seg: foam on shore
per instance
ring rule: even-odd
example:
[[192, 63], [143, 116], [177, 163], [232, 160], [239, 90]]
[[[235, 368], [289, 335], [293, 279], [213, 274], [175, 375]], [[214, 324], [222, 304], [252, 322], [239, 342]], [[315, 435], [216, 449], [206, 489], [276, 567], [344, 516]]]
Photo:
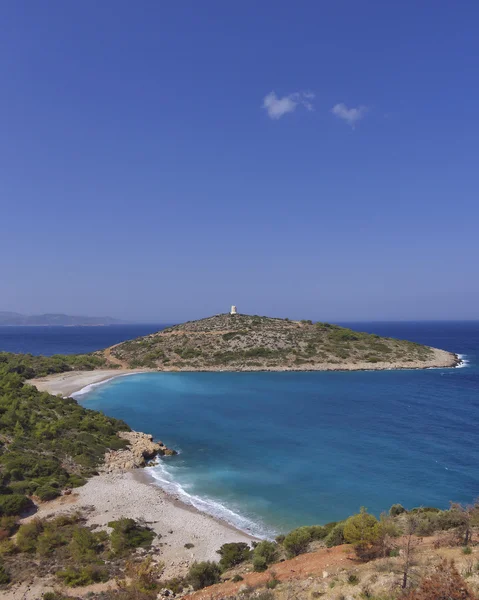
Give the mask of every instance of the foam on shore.
[[268, 528], [263, 524], [244, 516], [211, 498], [198, 496], [194, 494], [190, 494], [181, 484], [176, 481], [163, 460], [159, 459], [157, 463], [151, 467], [147, 467], [148, 472], [159, 486], [168, 493], [176, 497], [184, 503], [192, 506], [201, 512], [211, 515], [215, 518], [225, 522], [239, 530], [245, 533], [259, 538], [272, 539], [277, 535], [277, 532]]
[[468, 355], [462, 354], [457, 354], [457, 356], [460, 361], [456, 366], [456, 368], [463, 368], [469, 366], [470, 362], [466, 357]]
[[117, 378], [131, 376], [137, 373], [124, 373], [122, 374], [118, 374], [101, 381], [89, 384], [85, 386], [79, 390], [71, 394], [70, 397], [75, 398], [75, 399], [80, 396], [87, 394], [96, 388], [112, 381]]

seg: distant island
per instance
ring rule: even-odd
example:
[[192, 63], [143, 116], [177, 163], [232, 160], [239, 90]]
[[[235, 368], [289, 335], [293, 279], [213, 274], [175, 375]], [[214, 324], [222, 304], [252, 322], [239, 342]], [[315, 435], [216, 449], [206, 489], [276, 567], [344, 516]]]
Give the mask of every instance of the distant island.
[[97, 317], [75, 316], [54, 313], [50, 314], [30, 315], [26, 315], [14, 312], [0, 311], [0, 326], [92, 326], [105, 326], [125, 323], [123, 321], [109, 317]]
[[127, 369], [144, 368], [167, 371], [289, 371], [328, 370], [367, 370], [444, 367], [454, 367], [460, 362], [456, 354], [408, 341], [404, 341], [356, 331], [332, 324], [307, 320], [299, 321], [261, 316], [254, 316], [232, 312], [173, 326], [156, 333], [118, 344], [96, 354], [106, 360], [107, 365]]

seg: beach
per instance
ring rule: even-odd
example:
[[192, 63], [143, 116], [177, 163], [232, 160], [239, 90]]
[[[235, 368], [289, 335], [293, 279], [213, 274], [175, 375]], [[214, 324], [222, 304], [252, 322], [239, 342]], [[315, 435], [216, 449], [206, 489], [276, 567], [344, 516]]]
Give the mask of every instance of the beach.
[[[148, 473], [148, 468], [112, 473], [102, 473], [91, 478], [84, 486], [74, 489], [71, 494], [40, 505], [34, 517], [52, 517], [65, 512], [84, 510], [88, 516], [88, 525], [104, 527], [110, 521], [125, 517], [145, 521], [157, 534], [154, 544], [165, 567], [165, 577], [184, 574], [192, 562], [204, 560], [218, 560], [217, 550], [226, 542], [250, 542], [257, 539], [232, 527], [227, 523], [201, 512], [162, 490]], [[42, 391], [68, 396], [88, 386], [106, 381], [114, 377], [138, 373], [144, 370], [103, 370], [87, 372], [70, 372], [28, 381]], [[186, 544], [193, 544], [192, 548], [185, 548]]]
[[[161, 561], [165, 563], [165, 577], [171, 577], [185, 573], [192, 562], [206, 560], [218, 560], [217, 551], [222, 544], [232, 542], [250, 542], [256, 539], [216, 519], [182, 503], [151, 482], [145, 468], [123, 473], [101, 474], [92, 478], [83, 486], [74, 490], [72, 494], [41, 504], [35, 517], [52, 517], [62, 513], [80, 510], [86, 511], [88, 525], [104, 527], [111, 521], [124, 517], [142, 521], [152, 528], [158, 536], [153, 543]], [[193, 544], [192, 548], [185, 548], [185, 544]]]
[[26, 383], [33, 385], [40, 391], [46, 391], [53, 395], [60, 395], [63, 397], [67, 397], [83, 389], [88, 386], [100, 383], [116, 377], [148, 371], [143, 369], [100, 369], [102, 370], [84, 371], [71, 371], [28, 380]]

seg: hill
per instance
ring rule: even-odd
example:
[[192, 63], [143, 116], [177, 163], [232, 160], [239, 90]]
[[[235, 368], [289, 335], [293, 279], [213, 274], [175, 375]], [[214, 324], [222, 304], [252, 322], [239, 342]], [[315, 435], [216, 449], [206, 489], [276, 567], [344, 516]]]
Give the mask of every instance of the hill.
[[26, 315], [14, 312], [0, 311], [0, 325], [7, 326], [101, 326], [117, 324], [121, 324], [122, 321], [109, 317], [96, 317], [74, 316], [62, 314], [54, 314]]
[[170, 327], [154, 334], [118, 344], [101, 353], [107, 361], [124, 368], [144, 367], [162, 370], [206, 371], [223, 370], [233, 371], [286, 370], [356, 370], [402, 368], [452, 367], [458, 363], [458, 357], [452, 353], [407, 341], [403, 341], [355, 331], [335, 325], [320, 322], [302, 321], [237, 314], [220, 314], [215, 316]]

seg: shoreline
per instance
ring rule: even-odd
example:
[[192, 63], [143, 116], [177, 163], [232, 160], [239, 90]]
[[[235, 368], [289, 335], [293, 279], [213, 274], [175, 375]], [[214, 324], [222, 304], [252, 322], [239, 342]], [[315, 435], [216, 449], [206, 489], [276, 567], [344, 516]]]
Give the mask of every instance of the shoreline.
[[[70, 495], [61, 496], [54, 500], [40, 504], [36, 513], [22, 520], [26, 522], [37, 517], [54, 517], [60, 514], [83, 510], [87, 519], [87, 524], [102, 529], [107, 527], [108, 522], [124, 517], [146, 522], [158, 535], [153, 542], [154, 551], [159, 553], [166, 566], [165, 577], [167, 578], [185, 574], [191, 564], [196, 561], [211, 560], [218, 560], [217, 550], [225, 543], [240, 542], [250, 543], [260, 539], [238, 529], [225, 522], [184, 503], [152, 482], [149, 476], [142, 468], [118, 473], [102, 473], [89, 479], [85, 485], [74, 489]], [[193, 547], [184, 546], [192, 543]]]
[[80, 395], [87, 392], [86, 388], [91, 388], [117, 378], [129, 375], [151, 372], [151, 370], [145, 369], [99, 369], [88, 371], [70, 371], [48, 375], [41, 377], [28, 380], [24, 383], [35, 386], [40, 391], [45, 391], [53, 395], [59, 395], [65, 398], [74, 395]]
[[[87, 509], [89, 524], [105, 527], [109, 521], [124, 517], [146, 520], [159, 536], [155, 543], [163, 556], [167, 559], [170, 576], [184, 573], [194, 560], [217, 560], [217, 551], [223, 543], [243, 541], [249, 543], [261, 539], [246, 528], [242, 529], [225, 519], [182, 499], [179, 495], [164, 488], [147, 469], [138, 468], [121, 472], [105, 473], [90, 478], [84, 486], [74, 489], [72, 494], [40, 505], [36, 516], [53, 516], [60, 513], [83, 508]], [[34, 385], [40, 390], [65, 397], [85, 394], [93, 388], [120, 377], [145, 373], [172, 372], [176, 371], [155, 371], [151, 369], [103, 369], [94, 371], [72, 371], [30, 380], [25, 383]], [[468, 365], [464, 355], [455, 355], [455, 367]], [[372, 365], [369, 370], [378, 370], [378, 365]], [[185, 548], [185, 544], [192, 544], [194, 548]], [[287, 372], [291, 369], [283, 369], [279, 372]]]
[[254, 541], [260, 541], [267, 538], [260, 537], [238, 527], [224, 519], [202, 510], [187, 502], [186, 502], [176, 495], [166, 490], [157, 483], [155, 483], [156, 479], [148, 471], [150, 465], [144, 468], [137, 469], [130, 471], [135, 480], [142, 484], [150, 486], [155, 490], [160, 490], [171, 503], [177, 507], [196, 515], [206, 516], [214, 521], [219, 525], [228, 529], [232, 532], [249, 538]]
[[148, 369], [100, 369], [88, 371], [70, 371], [48, 375], [43, 377], [27, 380], [25, 383], [35, 386], [39, 391], [46, 391], [53, 395], [61, 395], [62, 397], [77, 396], [87, 393], [92, 388], [117, 378], [142, 373], [158, 373], [235, 372], [239, 373], [266, 372], [345, 372], [368, 371], [403, 370], [420, 370], [450, 368], [459, 368], [468, 364], [463, 354], [452, 353], [437, 349], [439, 355], [436, 360], [427, 361], [423, 364], [419, 363], [391, 363], [383, 362], [379, 363], [333, 364], [326, 363], [319, 368], [311, 368], [311, 364], [295, 368], [283, 367], [232, 369], [180, 368], [168, 370]]

